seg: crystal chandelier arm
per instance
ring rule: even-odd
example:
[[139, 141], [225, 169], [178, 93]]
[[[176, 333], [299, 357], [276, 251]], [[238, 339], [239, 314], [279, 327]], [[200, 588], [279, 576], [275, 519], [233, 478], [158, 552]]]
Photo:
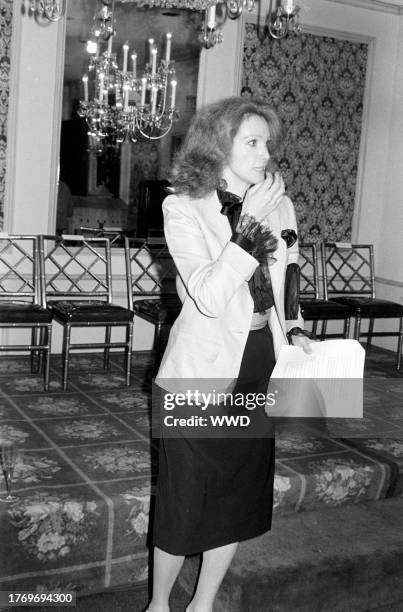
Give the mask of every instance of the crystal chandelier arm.
[[54, 22], [58, 21], [63, 18], [66, 12], [66, 4], [67, 0], [43, 0], [43, 13], [48, 20]]
[[283, 11], [281, 3], [277, 9], [275, 18], [273, 23], [273, 0], [270, 0], [269, 11], [267, 17], [267, 27], [270, 35], [277, 40], [281, 39], [286, 36], [289, 27], [284, 27], [282, 16], [283, 16]]
[[233, 20], [234, 20], [240, 17], [243, 11], [243, 0], [225, 0], [226, 11], [227, 17]]
[[136, 123], [136, 127], [138, 131], [142, 136], [148, 140], [159, 140], [168, 134], [172, 127], [172, 122], [166, 127], [164, 131], [162, 130], [159, 131], [158, 135], [154, 136], [150, 135], [143, 131], [141, 127]]
[[161, 111], [158, 117], [159, 120], [165, 113], [166, 106], [167, 90], [167, 79], [165, 79], [164, 82], [163, 87], [162, 104]]
[[216, 43], [220, 43], [223, 41], [223, 37], [222, 33], [217, 25], [215, 15], [215, 5], [205, 11], [203, 24], [202, 25], [202, 29], [199, 35], [199, 40], [202, 45], [207, 49], [212, 48]]
[[273, 21], [273, 0], [270, 0], [269, 9], [266, 21], [268, 33], [275, 39], [282, 39], [291, 31], [298, 35], [301, 31], [301, 28], [299, 24], [299, 15], [300, 7], [295, 5], [292, 0], [282, 0], [277, 7], [275, 17]]
[[29, 7], [29, 11], [36, 19], [41, 18], [47, 19], [51, 22], [57, 22], [65, 16], [66, 10], [67, 0], [30, 0]]

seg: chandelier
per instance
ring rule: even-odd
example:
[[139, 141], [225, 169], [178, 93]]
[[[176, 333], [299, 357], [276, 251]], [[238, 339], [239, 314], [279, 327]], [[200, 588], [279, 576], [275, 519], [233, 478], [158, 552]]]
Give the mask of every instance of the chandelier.
[[38, 18], [47, 19], [54, 22], [58, 21], [64, 17], [66, 10], [66, 4], [67, 0], [29, 0], [29, 12], [33, 15]]
[[157, 60], [159, 53], [153, 39], [148, 39], [149, 59], [142, 74], [138, 75], [136, 50], [132, 50], [129, 68], [129, 42], [123, 44], [123, 60], [120, 67], [117, 61], [117, 54], [113, 49], [113, 40], [116, 35], [115, 18], [115, 0], [101, 0], [101, 6], [95, 14], [87, 47], [90, 57], [87, 74], [82, 77], [84, 98], [80, 101], [78, 114], [86, 119], [89, 130], [88, 134], [96, 150], [101, 150], [105, 144], [118, 144], [129, 140], [134, 142], [140, 138], [152, 140], [163, 138], [170, 131], [173, 122], [178, 119], [178, 112], [175, 107], [177, 83], [175, 76], [174, 62], [171, 61], [172, 34], [168, 32], [165, 38], [165, 55], [159, 62]]
[[[237, 19], [242, 13], [244, 8], [249, 12], [253, 11], [255, 7], [255, 0], [225, 0], [225, 2], [215, 2], [210, 4], [204, 11], [204, 20], [199, 38], [200, 43], [207, 49], [211, 48], [217, 43], [223, 43], [223, 35], [220, 27], [226, 18]], [[216, 9], [217, 5], [221, 11], [221, 19], [217, 19], [217, 13]]]
[[291, 32], [298, 34], [301, 32], [301, 27], [299, 23], [299, 15], [300, 7], [294, 4], [294, 0], [282, 0], [278, 2], [276, 7], [273, 11], [273, 0], [270, 0], [269, 11], [266, 19], [267, 29], [271, 36], [276, 39], [281, 39], [288, 35]]
[[[208, 49], [223, 41], [223, 36], [220, 27], [226, 18], [235, 19], [241, 16], [244, 9], [251, 13], [255, 8], [255, 0], [227, 0], [215, 2], [205, 8], [204, 22], [202, 26], [202, 30], [199, 36], [199, 40], [204, 47]], [[270, 0], [269, 11], [266, 19], [268, 32], [274, 38], [279, 39], [283, 38], [291, 32], [298, 34], [302, 31], [299, 22], [299, 15], [300, 7], [295, 5], [293, 0], [274, 0], [277, 6], [273, 11], [273, 0]], [[217, 6], [221, 11], [221, 20], [217, 20], [216, 13]]]

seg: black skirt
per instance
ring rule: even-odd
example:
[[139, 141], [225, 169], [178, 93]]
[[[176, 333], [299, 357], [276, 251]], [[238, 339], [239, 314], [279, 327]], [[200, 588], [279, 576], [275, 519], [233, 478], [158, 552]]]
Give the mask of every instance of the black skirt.
[[[273, 438], [225, 438], [188, 438], [162, 438], [160, 442], [159, 463], [153, 531], [153, 544], [161, 549], [175, 555], [189, 555], [258, 536], [271, 528], [275, 458]], [[275, 362], [271, 332], [266, 328], [249, 333], [236, 386], [234, 392], [266, 393], [268, 381]]]

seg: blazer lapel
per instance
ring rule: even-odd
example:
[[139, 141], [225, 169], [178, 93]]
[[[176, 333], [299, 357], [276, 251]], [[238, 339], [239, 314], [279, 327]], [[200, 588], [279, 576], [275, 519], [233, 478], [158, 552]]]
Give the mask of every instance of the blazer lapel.
[[227, 244], [231, 237], [232, 233], [230, 225], [227, 217], [221, 213], [221, 205], [217, 195], [215, 192], [211, 196], [197, 200], [195, 203], [201, 218], [207, 227], [217, 238], [222, 249]]

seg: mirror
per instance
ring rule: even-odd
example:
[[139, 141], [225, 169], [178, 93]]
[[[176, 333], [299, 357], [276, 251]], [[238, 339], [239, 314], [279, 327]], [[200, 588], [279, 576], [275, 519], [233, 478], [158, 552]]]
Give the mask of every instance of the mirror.
[[[117, 53], [118, 65], [122, 63], [123, 45], [127, 40], [130, 47], [129, 54], [136, 49], [139, 74], [143, 69], [149, 48], [148, 39], [152, 37], [160, 50], [167, 32], [172, 32], [172, 46], [171, 59], [175, 61], [176, 78], [178, 82], [176, 104], [179, 111], [179, 120], [173, 124], [171, 131], [161, 139], [126, 142], [121, 145], [106, 146], [98, 153], [89, 150], [90, 145], [86, 121], [77, 114], [78, 103], [84, 96], [82, 77], [88, 70], [89, 55], [86, 46], [95, 13], [100, 4], [97, 0], [71, 0], [68, 4], [60, 158], [60, 172], [56, 229], [58, 233], [83, 233], [84, 229], [121, 232], [131, 236], [146, 237], [152, 232], [162, 229], [161, 200], [164, 196], [164, 185], [173, 156], [187, 130], [191, 116], [195, 113], [200, 49], [198, 34], [201, 28], [202, 13], [183, 9], [137, 8], [133, 2], [115, 3], [116, 35], [113, 40], [113, 51]], [[104, 42], [100, 53], [106, 50], [108, 44]]]

